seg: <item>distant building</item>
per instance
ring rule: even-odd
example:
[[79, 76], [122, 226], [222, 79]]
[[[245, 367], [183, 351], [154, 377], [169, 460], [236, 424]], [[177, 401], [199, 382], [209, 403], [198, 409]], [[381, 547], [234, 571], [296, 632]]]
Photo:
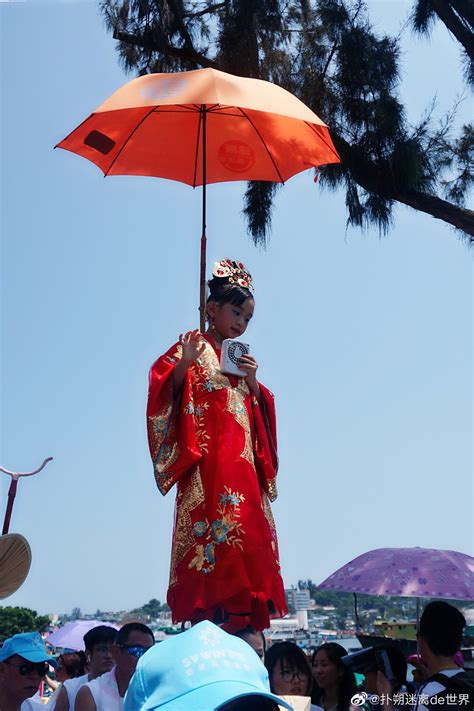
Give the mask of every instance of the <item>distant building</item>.
[[306, 611], [312, 607], [311, 602], [310, 594], [308, 589], [299, 590], [294, 588], [286, 589], [285, 592], [288, 608], [290, 613], [294, 614], [300, 611]]

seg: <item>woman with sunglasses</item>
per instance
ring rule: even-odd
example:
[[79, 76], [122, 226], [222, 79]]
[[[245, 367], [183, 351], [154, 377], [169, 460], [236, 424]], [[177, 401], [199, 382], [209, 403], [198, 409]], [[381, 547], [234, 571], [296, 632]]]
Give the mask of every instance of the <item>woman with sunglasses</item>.
[[29, 711], [38, 707], [38, 703], [31, 698], [37, 694], [40, 683], [45, 677], [48, 672], [50, 666], [56, 666], [56, 662], [48, 654], [44, 643], [39, 633], [19, 633], [5, 640], [0, 650], [0, 711]]
[[[311, 696], [312, 684], [311, 668], [304, 652], [293, 642], [274, 643], [265, 654], [265, 663], [269, 676], [270, 688], [273, 693], [279, 696]], [[310, 706], [313, 711], [318, 707]]]

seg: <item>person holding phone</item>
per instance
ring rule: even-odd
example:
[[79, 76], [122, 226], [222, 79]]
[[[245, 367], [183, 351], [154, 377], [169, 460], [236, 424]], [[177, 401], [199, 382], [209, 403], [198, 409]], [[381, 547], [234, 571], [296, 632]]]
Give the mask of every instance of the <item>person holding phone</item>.
[[251, 353], [242, 353], [237, 362], [244, 376], [225, 374], [220, 370], [220, 351], [224, 339], [239, 339], [245, 332], [253, 316], [255, 306], [251, 276], [242, 263], [225, 259], [214, 265], [207, 303], [208, 328], [204, 335], [196, 330], [187, 332], [151, 367], [147, 415], [149, 445], [157, 486], [164, 495], [177, 484], [176, 510], [167, 600], [175, 622], [208, 620], [229, 623], [235, 630], [250, 625], [257, 630], [268, 628], [271, 614], [283, 616], [287, 610], [279, 563], [277, 536], [269, 502], [275, 500], [277, 467], [275, 406], [273, 394], [256, 379], [258, 363]]

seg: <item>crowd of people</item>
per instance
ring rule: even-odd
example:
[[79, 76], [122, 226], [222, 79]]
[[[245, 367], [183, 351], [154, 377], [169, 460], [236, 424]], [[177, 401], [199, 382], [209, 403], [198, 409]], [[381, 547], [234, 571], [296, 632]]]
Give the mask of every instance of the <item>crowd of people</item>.
[[[119, 630], [106, 625], [94, 627], [84, 635], [84, 650], [66, 650], [58, 656], [51, 655], [39, 633], [20, 633], [4, 641], [0, 651], [0, 711], [36, 711], [44, 705], [39, 696], [40, 683], [49, 685], [53, 690], [46, 703], [48, 711], [142, 711], [156, 709], [167, 711], [276, 711], [280, 708], [310, 711], [354, 711], [359, 707], [372, 711], [424, 711], [444, 705], [465, 711], [474, 710], [474, 672], [463, 669], [459, 656], [465, 619], [457, 608], [443, 601], [433, 601], [426, 606], [419, 623], [418, 654], [410, 660], [415, 668], [412, 681], [407, 681], [407, 661], [398, 647], [391, 642], [351, 654], [336, 642], [323, 643], [309, 656], [292, 641], [274, 643], [267, 649], [264, 633], [248, 626], [231, 634], [209, 621], [201, 621], [185, 631], [157, 644], [150, 628], [139, 622], [127, 623]], [[362, 685], [354, 671], [364, 670]]]

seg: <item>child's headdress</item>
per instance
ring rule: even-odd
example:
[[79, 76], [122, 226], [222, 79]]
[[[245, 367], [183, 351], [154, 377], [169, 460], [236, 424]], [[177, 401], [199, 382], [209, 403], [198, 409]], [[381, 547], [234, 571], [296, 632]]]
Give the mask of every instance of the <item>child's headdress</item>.
[[234, 283], [246, 289], [254, 291], [254, 288], [252, 284], [252, 277], [243, 263], [226, 258], [215, 263], [212, 272], [213, 276], [220, 278], [228, 278], [229, 283]]

